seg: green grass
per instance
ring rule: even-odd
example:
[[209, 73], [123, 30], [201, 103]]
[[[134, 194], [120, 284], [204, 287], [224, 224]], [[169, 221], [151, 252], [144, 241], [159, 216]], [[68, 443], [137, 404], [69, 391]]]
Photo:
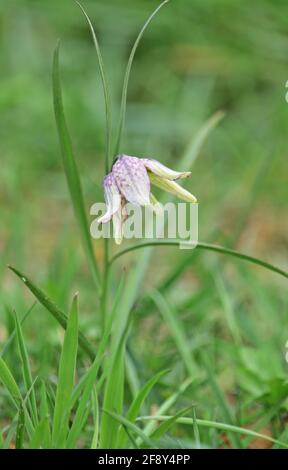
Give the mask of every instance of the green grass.
[[[271, 0], [234, 4], [225, 2], [179, 0], [162, 3], [130, 0], [84, 1], [79, 6], [67, 0], [46, 2], [10, 1], [0, 5], [1, 55], [1, 150], [0, 379], [0, 448], [221, 448], [288, 447], [286, 424], [288, 381], [286, 358], [288, 333], [287, 304], [287, 177], [286, 140], [287, 108], [286, 104], [288, 8], [284, 1], [279, 9]], [[200, 242], [194, 250], [178, 250], [178, 240], [124, 242], [120, 249], [111, 242], [92, 241], [89, 231], [89, 206], [103, 199], [101, 181], [115, 155], [113, 149], [137, 156], [151, 156], [176, 169], [193, 171], [186, 187], [198, 198]]]

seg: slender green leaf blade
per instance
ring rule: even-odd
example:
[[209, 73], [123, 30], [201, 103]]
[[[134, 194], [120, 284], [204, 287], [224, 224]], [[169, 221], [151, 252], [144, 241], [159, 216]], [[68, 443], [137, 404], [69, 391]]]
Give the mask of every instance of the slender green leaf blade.
[[167, 324], [173, 337], [186, 368], [192, 380], [194, 380], [198, 373], [197, 367], [189, 348], [188, 341], [184, 332], [183, 328], [181, 324], [178, 320], [172, 308], [165, 299], [159, 292], [155, 291], [150, 295], [157, 306], [164, 320]]
[[7, 390], [11, 399], [15, 403], [17, 407], [22, 400], [22, 398], [21, 393], [15, 380], [12, 374], [5, 361], [0, 357], [0, 381], [3, 383]]
[[[127, 412], [126, 417], [131, 423], [134, 423], [138, 415], [142, 405], [144, 401], [150, 392], [153, 387], [160, 379], [162, 377], [169, 371], [165, 370], [160, 372], [153, 376], [150, 380], [146, 382], [133, 401], [129, 408]], [[119, 433], [118, 444], [118, 448], [122, 448], [126, 440], [126, 434], [124, 429], [120, 429]]]
[[111, 119], [111, 104], [110, 93], [104, 65], [100, 48], [98, 40], [94, 29], [91, 21], [87, 13], [81, 4], [76, 0], [76, 2], [82, 11], [85, 17], [91, 32], [92, 37], [94, 44], [98, 61], [101, 79], [104, 97], [105, 104], [106, 124], [106, 149], [105, 168], [105, 172], [108, 173], [109, 169], [109, 162], [111, 151], [111, 128], [112, 124]]
[[136, 434], [147, 446], [155, 449], [155, 443], [148, 437], [146, 435], [139, 427], [132, 423], [127, 419], [120, 415], [112, 411], [108, 410], [107, 411], [104, 407], [103, 412], [105, 413], [118, 423], [122, 424], [122, 425], [130, 430]]
[[119, 123], [115, 153], [116, 156], [119, 152], [121, 143], [121, 139], [123, 131], [125, 120], [126, 109], [127, 99], [127, 94], [129, 81], [131, 69], [136, 51], [143, 35], [146, 29], [152, 20], [163, 6], [168, 3], [169, 0], [164, 0], [152, 13], [147, 20], [140, 31], [132, 48], [128, 61], [125, 73], [123, 85], [121, 102]]
[[92, 244], [85, 207], [84, 202], [80, 178], [73, 152], [71, 141], [65, 119], [64, 110], [62, 100], [62, 95], [59, 68], [59, 43], [54, 51], [53, 69], [53, 73], [52, 77], [53, 81], [53, 92], [55, 116], [60, 143], [64, 168], [72, 202], [76, 219], [79, 226], [83, 246], [91, 272], [97, 288], [100, 286], [100, 278], [99, 271]]
[[189, 407], [179, 411], [173, 416], [172, 416], [167, 420], [162, 422], [155, 431], [151, 434], [151, 438], [154, 440], [160, 439], [173, 425], [173, 424], [177, 422], [178, 419], [188, 413], [187, 412], [191, 410], [191, 406]]
[[78, 437], [80, 433], [83, 426], [84, 417], [87, 406], [90, 397], [92, 393], [93, 388], [97, 375], [99, 369], [100, 363], [101, 358], [97, 355], [92, 365], [86, 374], [85, 384], [82, 395], [77, 408], [73, 421], [73, 423], [68, 435], [66, 444], [67, 448], [74, 448]]
[[21, 326], [15, 311], [15, 324], [17, 337], [20, 356], [21, 358], [23, 373], [24, 382], [26, 387], [26, 391], [31, 390], [30, 394], [28, 398], [28, 401], [30, 408], [33, 421], [33, 425], [36, 426], [38, 422], [38, 415], [37, 410], [36, 397], [32, 379], [32, 375], [27, 351], [23, 335]]
[[58, 378], [58, 382], [56, 394], [52, 433], [52, 441], [53, 447], [63, 447], [66, 435], [68, 431], [68, 422], [70, 410], [71, 397], [73, 388], [75, 372], [78, 341], [78, 322], [77, 301], [77, 297], [75, 295], [67, 325], [67, 329], [65, 333], [63, 346], [60, 360]]

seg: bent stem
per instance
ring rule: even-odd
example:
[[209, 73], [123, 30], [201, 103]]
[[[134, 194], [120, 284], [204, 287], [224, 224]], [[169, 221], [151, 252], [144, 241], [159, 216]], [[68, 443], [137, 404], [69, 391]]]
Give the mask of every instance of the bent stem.
[[[202, 242], [198, 242], [194, 248], [195, 249], [202, 249], [216, 252], [229, 255], [249, 262], [263, 267], [269, 270], [279, 274], [284, 277], [288, 279], [288, 272], [276, 266], [261, 259], [253, 257], [249, 255], [239, 252], [235, 250], [218, 245]], [[111, 265], [120, 257], [132, 251], [143, 248], [153, 246], [175, 246], [180, 247], [181, 243], [183, 244], [183, 241], [179, 240], [164, 240], [160, 241], [151, 241], [142, 243], [128, 247], [119, 252], [110, 259], [110, 263]]]

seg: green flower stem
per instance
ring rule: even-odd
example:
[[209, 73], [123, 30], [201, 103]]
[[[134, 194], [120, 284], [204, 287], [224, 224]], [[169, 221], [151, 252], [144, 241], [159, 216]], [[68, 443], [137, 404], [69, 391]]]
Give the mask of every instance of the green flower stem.
[[109, 290], [109, 266], [110, 268], [109, 259], [109, 239], [105, 237], [104, 242], [104, 264], [103, 269], [102, 288], [100, 302], [101, 310], [102, 328], [102, 332], [106, 331], [105, 330], [107, 318], [107, 305]]

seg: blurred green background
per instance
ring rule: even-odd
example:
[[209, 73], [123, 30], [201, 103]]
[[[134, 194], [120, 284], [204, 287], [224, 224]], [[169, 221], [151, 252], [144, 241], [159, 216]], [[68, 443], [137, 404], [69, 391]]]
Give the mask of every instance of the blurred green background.
[[[234, 2], [226, 0], [171, 0], [149, 27], [136, 54], [130, 81], [126, 125], [122, 151], [130, 155], [155, 157], [172, 167], [205, 121], [218, 110], [225, 110], [225, 117], [208, 138], [194, 166], [188, 187], [199, 200], [199, 239], [232, 247], [270, 261], [284, 269], [287, 264], [287, 137], [288, 107], [285, 84], [288, 79], [288, 3], [283, 0], [262, 0]], [[98, 317], [95, 308], [95, 294], [81, 246], [62, 167], [52, 105], [51, 74], [52, 56], [57, 40], [61, 39], [61, 70], [66, 115], [83, 184], [87, 212], [92, 203], [103, 199], [101, 186], [105, 139], [104, 103], [95, 52], [85, 18], [72, 0], [0, 0], [0, 199], [1, 207], [0, 228], [1, 269], [0, 314], [0, 342], [4, 342], [13, 327], [11, 312], [14, 307], [22, 316], [34, 299], [5, 266], [10, 263], [29, 275], [66, 310], [75, 289], [80, 291], [81, 326], [91, 338], [97, 340]], [[198, 252], [190, 255], [191, 262], [183, 274], [166, 293], [168, 301], [175, 307], [190, 339], [192, 351], [206, 345], [214, 362], [214, 372], [232, 406], [249, 416], [259, 409], [264, 416], [277, 406], [274, 416], [280, 429], [286, 412], [287, 371], [285, 343], [288, 339], [287, 286], [277, 275], [213, 254]], [[132, 44], [141, 26], [158, 2], [147, 0], [82, 0], [97, 31], [112, 91], [114, 125], [117, 121], [123, 73]], [[135, 317], [129, 347], [130, 360], [136, 375], [129, 378], [131, 387], [161, 368], [179, 361], [170, 334], [155, 307], [145, 308], [135, 306]], [[55, 368], [62, 332], [38, 304], [24, 326], [35, 371], [47, 378]], [[166, 248], [156, 250], [145, 287], [159, 286], [169, 273], [170, 268], [183, 260], [187, 252]], [[217, 403], [206, 382], [193, 391], [193, 399], [200, 401], [199, 415], [219, 417]], [[183, 373], [180, 365], [174, 371], [167, 386], [175, 388]], [[132, 255], [117, 264], [119, 272], [133, 261]], [[101, 242], [95, 242], [97, 259], [102, 259]], [[267, 420], [265, 431], [271, 433], [272, 418]], [[160, 388], [156, 394], [155, 402], [166, 392]], [[243, 356], [239, 364], [239, 336]], [[10, 353], [12, 363], [16, 354], [16, 347]], [[7, 418], [2, 408], [2, 420]]]

